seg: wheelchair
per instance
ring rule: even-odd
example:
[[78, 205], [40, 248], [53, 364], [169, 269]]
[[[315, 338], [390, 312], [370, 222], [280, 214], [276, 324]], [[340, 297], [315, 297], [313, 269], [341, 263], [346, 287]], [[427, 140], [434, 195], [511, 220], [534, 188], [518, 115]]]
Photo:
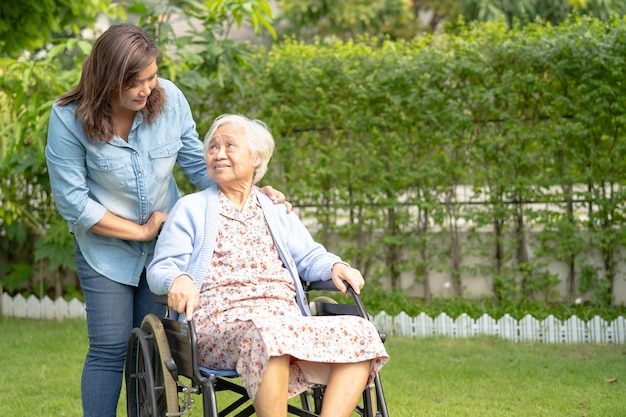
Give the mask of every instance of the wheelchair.
[[[203, 417], [247, 417], [254, 414], [254, 408], [245, 389], [237, 382], [238, 372], [206, 369], [199, 364], [196, 334], [193, 321], [183, 323], [168, 315], [163, 319], [151, 314], [145, 317], [140, 327], [133, 329], [129, 338], [125, 369], [126, 399], [128, 416], [151, 417], [169, 417], [191, 415], [196, 398], [201, 397]], [[331, 297], [321, 296], [308, 301], [313, 315], [356, 315], [370, 319], [359, 297], [352, 288], [348, 287], [353, 304], [338, 304]], [[379, 374], [363, 392], [362, 397], [353, 414], [364, 417], [389, 417], [380, 376]], [[316, 417], [320, 414], [324, 396], [324, 386], [316, 385], [289, 402], [287, 414], [302, 417]], [[332, 281], [304, 283], [308, 298], [312, 291], [337, 291]], [[227, 398], [218, 398], [217, 392], [229, 391]], [[158, 301], [167, 304], [167, 296], [160, 296]], [[381, 341], [385, 340], [385, 334], [380, 332]]]

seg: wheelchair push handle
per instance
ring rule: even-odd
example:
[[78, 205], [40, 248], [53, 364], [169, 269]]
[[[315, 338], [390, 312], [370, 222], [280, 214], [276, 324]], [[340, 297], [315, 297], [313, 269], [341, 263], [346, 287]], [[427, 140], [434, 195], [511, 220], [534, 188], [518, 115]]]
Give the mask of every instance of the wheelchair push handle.
[[155, 295], [155, 302], [158, 304], [167, 306], [168, 302], [168, 296], [167, 294], [164, 294], [160, 295]]
[[343, 282], [346, 286], [347, 288], [347, 292], [351, 295], [356, 306], [358, 312], [361, 317], [368, 319], [369, 317], [367, 312], [359, 296], [354, 289], [348, 282], [344, 280]]

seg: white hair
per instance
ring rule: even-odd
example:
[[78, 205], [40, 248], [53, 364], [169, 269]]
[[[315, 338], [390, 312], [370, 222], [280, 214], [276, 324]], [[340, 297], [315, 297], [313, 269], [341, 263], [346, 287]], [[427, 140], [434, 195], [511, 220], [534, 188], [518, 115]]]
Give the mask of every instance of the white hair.
[[228, 124], [236, 125], [243, 128], [246, 141], [252, 153], [260, 161], [255, 170], [252, 182], [254, 184], [261, 180], [267, 171], [268, 163], [271, 158], [275, 148], [275, 143], [272, 135], [269, 129], [265, 123], [256, 119], [250, 119], [242, 115], [230, 114], [223, 114], [216, 118], [205, 137], [203, 149], [205, 159], [208, 152], [209, 144], [213, 136], [219, 127]]

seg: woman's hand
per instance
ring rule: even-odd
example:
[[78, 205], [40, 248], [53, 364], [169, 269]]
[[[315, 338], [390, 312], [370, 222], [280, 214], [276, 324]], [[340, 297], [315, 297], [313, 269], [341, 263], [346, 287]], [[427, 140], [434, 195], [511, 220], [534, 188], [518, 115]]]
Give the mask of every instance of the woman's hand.
[[258, 189], [262, 192], [262, 193], [266, 195], [276, 204], [285, 204], [286, 208], [287, 208], [287, 212], [291, 212], [292, 206], [286, 199], [285, 195], [281, 192], [276, 190], [271, 186], [268, 185]]
[[199, 292], [190, 276], [186, 275], [179, 275], [172, 283], [168, 292], [168, 307], [182, 314], [185, 313], [187, 322], [192, 320], [194, 311], [199, 307]]
[[343, 281], [346, 281], [353, 288], [356, 294], [360, 294], [360, 291], [365, 284], [364, 279], [360, 271], [343, 263], [339, 262], [333, 265], [332, 272], [332, 280], [336, 287], [342, 292], [346, 293], [347, 288]]
[[157, 237], [163, 225], [167, 218], [167, 214], [162, 212], [155, 211], [150, 217], [146, 223], [142, 225], [137, 224], [129, 220], [120, 217], [107, 210], [102, 219], [97, 223], [91, 227], [90, 231], [105, 236], [112, 237], [123, 240], [140, 241], [149, 241]]
[[147, 222], [143, 225], [141, 227], [144, 234], [144, 238], [143, 241], [149, 241], [157, 237], [167, 218], [167, 214], [162, 212], [155, 211], [150, 217]]

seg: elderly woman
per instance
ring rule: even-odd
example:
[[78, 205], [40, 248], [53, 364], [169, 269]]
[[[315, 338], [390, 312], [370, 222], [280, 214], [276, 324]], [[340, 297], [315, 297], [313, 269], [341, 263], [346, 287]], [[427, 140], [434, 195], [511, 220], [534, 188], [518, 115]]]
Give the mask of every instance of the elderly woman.
[[332, 280], [338, 289], [345, 291], [344, 280], [358, 292], [365, 285], [362, 275], [314, 240], [294, 213], [287, 213], [284, 205], [274, 205], [268, 197], [258, 192], [253, 185], [263, 177], [274, 149], [274, 139], [264, 123], [237, 115], [224, 115], [217, 118], [205, 138], [204, 148], [209, 176], [217, 185], [182, 198], [171, 211], [156, 246], [154, 259], [147, 270], [150, 289], [157, 294], [168, 294], [168, 306], [196, 323], [201, 364], [212, 369], [236, 369], [254, 405], [257, 415], [274, 417], [287, 414], [287, 399], [318, 383], [326, 385], [322, 417], [350, 416], [358, 402], [362, 391], [389, 358], [376, 330], [369, 321], [356, 316], [310, 317], [300, 277], [310, 281]]

